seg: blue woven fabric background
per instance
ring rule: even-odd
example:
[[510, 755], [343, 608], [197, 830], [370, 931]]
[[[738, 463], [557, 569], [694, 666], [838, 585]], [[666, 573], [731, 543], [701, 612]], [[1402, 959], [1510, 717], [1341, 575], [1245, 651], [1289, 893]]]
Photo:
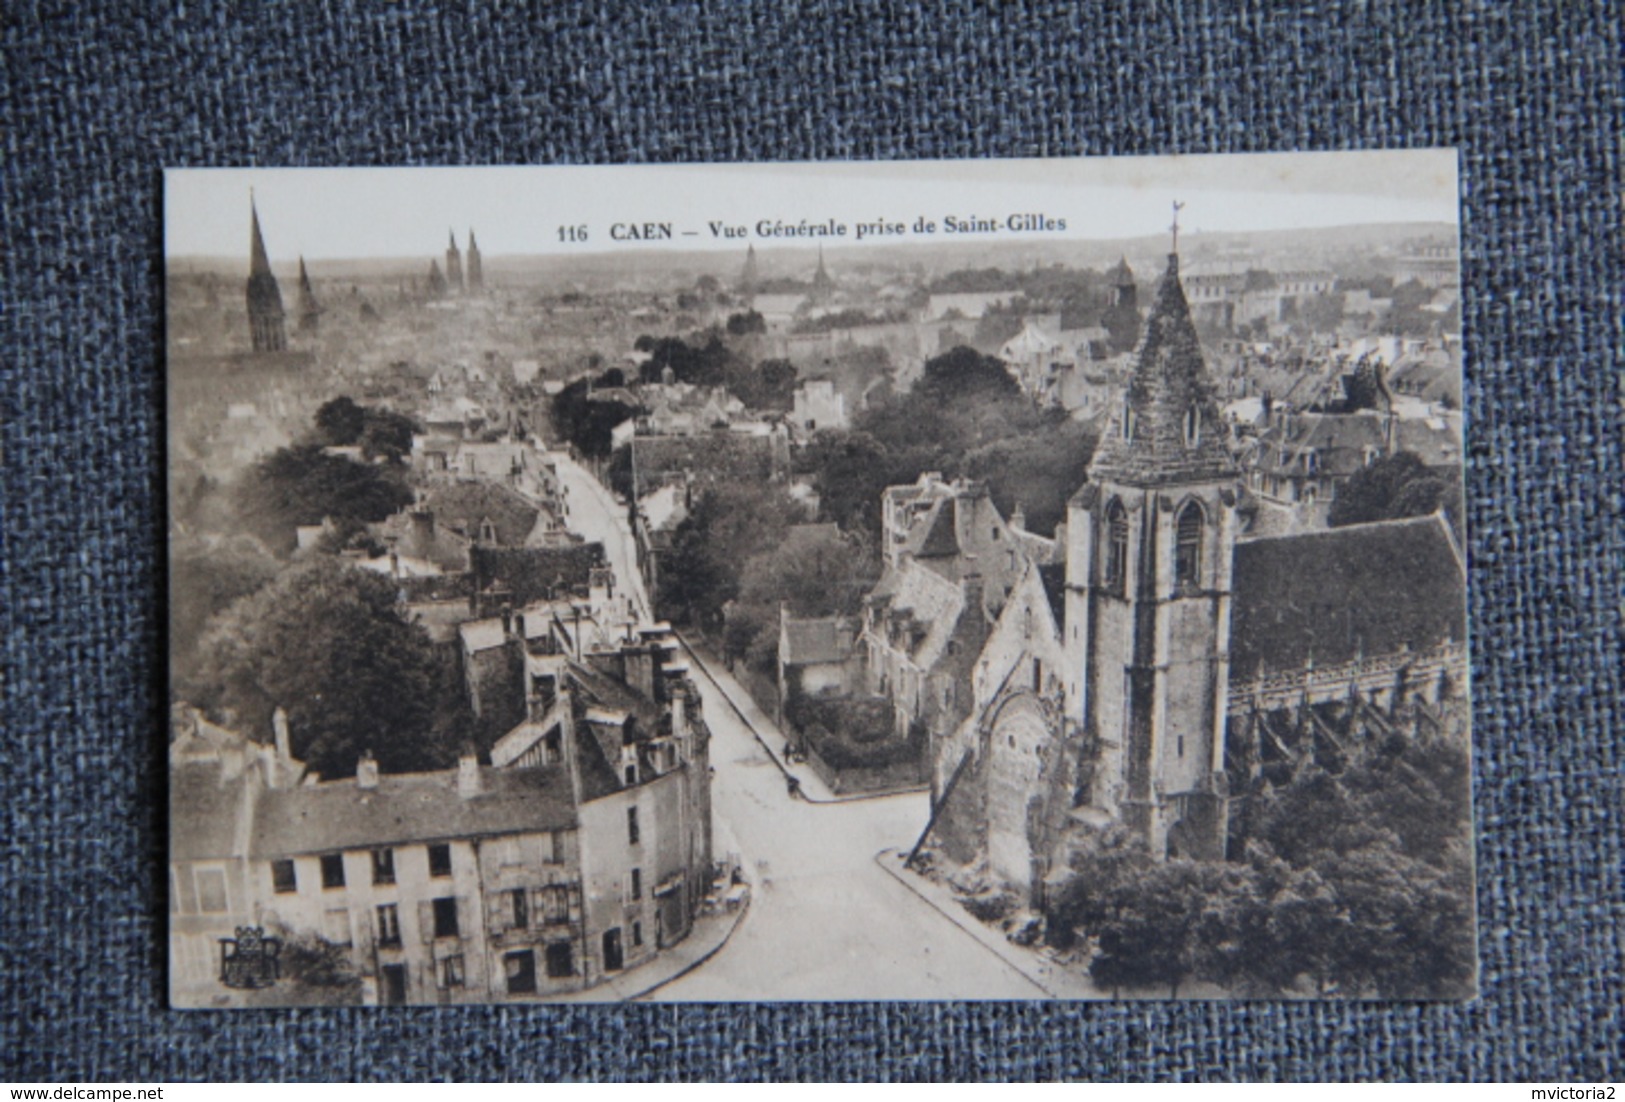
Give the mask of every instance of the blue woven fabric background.
[[[0, 1079], [379, 1078], [1337, 1078], [1592, 1080], [1620, 1077], [1622, 921], [1621, 492], [1621, 4], [1614, 2], [1305, 3], [1290, 11], [1189, 0], [1136, 0], [1119, 8], [815, 1], [746, 7], [502, 5], [433, 12], [420, 5], [328, 0], [285, 6], [8, 2], [0, 16], [4, 233], [0, 366], [4, 717], [0, 743]], [[161, 166], [543, 163], [932, 158], [1431, 146], [1462, 148], [1482, 997], [1468, 1005], [1100, 1004], [865, 1004], [180, 1014], [165, 1008], [163, 775], [164, 653]]]

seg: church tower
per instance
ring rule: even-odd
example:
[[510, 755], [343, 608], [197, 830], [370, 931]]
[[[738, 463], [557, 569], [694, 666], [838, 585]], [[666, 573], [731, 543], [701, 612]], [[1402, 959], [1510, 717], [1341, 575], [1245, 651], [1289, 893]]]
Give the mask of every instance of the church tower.
[[286, 350], [285, 314], [279, 287], [270, 266], [256, 207], [251, 199], [251, 267], [246, 286], [246, 301], [253, 351], [258, 352], [278, 352]]
[[303, 256], [299, 260], [299, 305], [298, 328], [301, 333], [313, 333], [317, 330], [321, 308], [316, 301]]
[[483, 278], [482, 259], [476, 240], [474, 231], [470, 229], [466, 263], [467, 287], [471, 293], [483, 290]]
[[454, 231], [449, 231], [449, 241], [445, 256], [446, 260], [446, 267], [445, 276], [449, 291], [454, 294], [462, 291], [464, 287], [463, 269]]
[[758, 263], [753, 244], [747, 246], [747, 251], [737, 288], [739, 295], [749, 304], [754, 300], [759, 282]]
[[1101, 325], [1108, 330], [1113, 351], [1120, 354], [1134, 351], [1141, 337], [1141, 317], [1137, 300], [1137, 289], [1134, 275], [1125, 257], [1120, 257], [1120, 261], [1107, 275], [1109, 286], [1107, 307], [1102, 316]]
[[1228, 825], [1224, 762], [1224, 728], [1227, 702], [1231, 569], [1238, 471], [1226, 446], [1224, 427], [1180, 280], [1177, 251], [1162, 276], [1130, 385], [1094, 455], [1086, 483], [1070, 503], [1066, 531], [1066, 713], [1097, 739], [1100, 750], [1090, 790], [1078, 796], [1109, 811], [1147, 839], [1154, 855], [1214, 858], [1223, 856]]
[[809, 298], [816, 303], [826, 303], [833, 297], [835, 288], [834, 282], [826, 270], [821, 244], [818, 251], [818, 264], [812, 280], [812, 288]]

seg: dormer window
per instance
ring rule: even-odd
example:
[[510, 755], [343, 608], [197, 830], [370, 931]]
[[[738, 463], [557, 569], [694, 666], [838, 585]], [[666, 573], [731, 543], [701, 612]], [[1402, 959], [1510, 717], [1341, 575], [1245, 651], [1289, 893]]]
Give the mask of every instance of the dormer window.
[[488, 518], [482, 520], [480, 528], [480, 539], [482, 542], [493, 543], [496, 541], [496, 531], [493, 523]]

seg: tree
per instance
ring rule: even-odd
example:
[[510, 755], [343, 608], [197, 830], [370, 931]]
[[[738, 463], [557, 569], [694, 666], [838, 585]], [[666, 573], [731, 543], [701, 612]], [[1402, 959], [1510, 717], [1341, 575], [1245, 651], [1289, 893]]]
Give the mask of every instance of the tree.
[[249, 471], [238, 486], [237, 501], [242, 523], [272, 549], [284, 553], [294, 548], [296, 527], [321, 523], [326, 518], [379, 522], [413, 501], [413, 494], [397, 472], [325, 453], [319, 447], [304, 445], [277, 450]]
[[976, 401], [983, 398], [1020, 395], [1019, 386], [1002, 361], [996, 357], [982, 354], [971, 348], [961, 345], [926, 362], [922, 377], [915, 387], [915, 393], [939, 405]]
[[765, 333], [767, 329], [763, 315], [753, 309], [745, 312], [730, 315], [726, 324], [727, 333], [732, 336], [742, 336]]
[[347, 396], [340, 396], [329, 401], [320, 407], [315, 416], [315, 425], [322, 439], [327, 445], [348, 446], [358, 442], [366, 425], [366, 411]]
[[788, 527], [800, 519], [800, 509], [776, 485], [725, 481], [708, 486], [700, 495], [688, 517], [678, 525], [662, 565], [657, 603], [669, 616], [711, 632], [722, 629], [724, 621], [724, 607], [738, 596], [741, 569], [750, 558], [781, 542]]
[[803, 529], [795, 539], [787, 539], [747, 560], [741, 573], [738, 597], [727, 605], [724, 647], [731, 658], [744, 658], [756, 669], [767, 670], [777, 653], [779, 608], [782, 602], [793, 616], [807, 618], [855, 613], [879, 574], [878, 556], [860, 535], [846, 535], [837, 531]]
[[1401, 451], [1377, 460], [1338, 485], [1327, 518], [1330, 527], [1426, 515], [1443, 508], [1455, 518], [1459, 495], [1454, 487], [1413, 453]]
[[384, 408], [367, 408], [364, 417], [364, 428], [359, 441], [364, 457], [371, 459], [380, 457], [394, 463], [401, 463], [412, 453], [414, 434], [422, 431], [422, 426], [408, 416]]
[[255, 593], [275, 577], [281, 564], [253, 535], [241, 535], [209, 541], [189, 537], [173, 540], [170, 555], [170, 648], [174, 683], [184, 691], [195, 676], [196, 646], [209, 620], [234, 602]]
[[400, 618], [393, 586], [385, 577], [323, 557], [289, 569], [269, 585], [237, 601], [212, 619], [202, 639], [199, 679], [208, 687], [202, 702], [249, 735], [263, 739], [270, 734], [270, 714], [279, 706], [288, 714], [294, 754], [325, 776], [350, 775], [362, 751], [371, 748], [385, 772], [439, 769], [453, 761], [464, 732], [450, 728], [460, 694], [424, 629]]
[[899, 472], [894, 469], [889, 450], [870, 433], [862, 431], [822, 430], [814, 435], [807, 452], [807, 461], [815, 472], [822, 516], [849, 530], [859, 528], [878, 535], [881, 492]]

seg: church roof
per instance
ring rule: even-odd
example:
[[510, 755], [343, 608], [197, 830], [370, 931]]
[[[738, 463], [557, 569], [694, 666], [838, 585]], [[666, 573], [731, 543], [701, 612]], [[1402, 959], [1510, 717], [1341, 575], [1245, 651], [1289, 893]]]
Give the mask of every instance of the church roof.
[[1307, 660], [1320, 667], [1403, 650], [1423, 651], [1450, 640], [1465, 640], [1464, 566], [1443, 517], [1436, 515], [1243, 541], [1235, 544], [1232, 583], [1231, 667], [1233, 680], [1247, 681], [1263, 673], [1303, 668]]
[[[1170, 254], [1138, 355], [1135, 371], [1125, 396], [1127, 415], [1101, 441], [1090, 468], [1091, 480], [1106, 478], [1137, 485], [1234, 478], [1237, 470], [1225, 446], [1223, 423], [1180, 279], [1177, 254]], [[1201, 420], [1194, 441], [1187, 432], [1187, 416], [1195, 409]]]

